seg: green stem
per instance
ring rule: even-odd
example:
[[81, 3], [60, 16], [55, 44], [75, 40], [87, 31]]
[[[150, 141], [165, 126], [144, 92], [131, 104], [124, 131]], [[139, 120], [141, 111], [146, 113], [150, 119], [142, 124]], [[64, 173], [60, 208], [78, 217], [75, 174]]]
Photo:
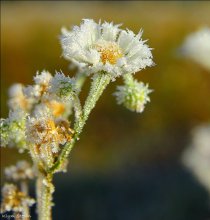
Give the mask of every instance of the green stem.
[[53, 165], [49, 171], [51, 173], [55, 172], [57, 170], [62, 167], [69, 155], [75, 143], [79, 138], [79, 136], [88, 118], [90, 113], [95, 106], [96, 103], [106, 87], [109, 83], [111, 79], [110, 75], [109, 74], [99, 73], [94, 78], [92, 82], [89, 94], [85, 102], [83, 111], [81, 117], [77, 120], [76, 121], [74, 125], [74, 129], [75, 133], [71, 141], [65, 145], [58, 159], [54, 165]]

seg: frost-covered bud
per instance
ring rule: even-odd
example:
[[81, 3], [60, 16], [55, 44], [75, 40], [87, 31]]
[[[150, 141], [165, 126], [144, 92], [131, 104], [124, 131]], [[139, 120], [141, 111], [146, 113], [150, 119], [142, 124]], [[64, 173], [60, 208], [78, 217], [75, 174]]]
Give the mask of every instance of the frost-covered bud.
[[184, 55], [192, 59], [202, 65], [209, 70], [210, 70], [210, 29], [209, 27], [205, 27], [196, 32], [189, 35], [186, 39], [181, 49], [182, 49], [183, 56]]
[[14, 166], [10, 166], [5, 168], [5, 174], [7, 178], [13, 180], [13, 181], [26, 180], [33, 179], [35, 174], [34, 171], [34, 170], [31, 166], [27, 161], [18, 161], [16, 165]]
[[2, 141], [1, 145], [2, 147], [7, 145], [10, 147], [17, 147], [21, 153], [24, 149], [27, 149], [25, 131], [25, 123], [27, 114], [23, 111], [19, 109], [15, 111], [11, 111], [9, 114], [9, 118], [5, 119], [1, 119], [0, 127], [1, 133], [1, 141]]
[[50, 80], [49, 84], [49, 88], [48, 93], [49, 91], [50, 97], [58, 101], [71, 101], [73, 97], [72, 96], [76, 89], [75, 88], [75, 79], [66, 76], [62, 73], [59, 73], [57, 72], [54, 77]]
[[9, 99], [8, 104], [11, 110], [15, 110], [19, 108], [25, 111], [30, 110], [31, 106], [33, 102], [33, 100], [29, 98], [28, 98], [23, 94], [23, 90], [24, 88], [22, 84], [20, 84], [16, 83], [18, 84], [13, 84], [9, 89]]
[[101, 22], [97, 23], [91, 19], [84, 19], [80, 26], [75, 26], [69, 31], [64, 28], [62, 29], [61, 42], [64, 57], [72, 62], [81, 69], [85, 69], [85, 72], [90, 74], [95, 73], [104, 72], [111, 75], [113, 80], [114, 79], [119, 76], [123, 75], [127, 73], [134, 73], [139, 71], [147, 67], [153, 65], [151, 49], [145, 43], [142, 39], [142, 30], [136, 36], [132, 31], [119, 28], [122, 25], [114, 25], [111, 21], [111, 23], [106, 22], [102, 23]]
[[7, 183], [3, 186], [2, 191], [2, 198], [1, 209], [1, 213], [3, 213], [9, 211], [19, 212], [23, 212], [23, 208], [26, 206], [32, 206], [35, 202], [35, 200], [29, 197], [24, 193], [18, 190], [17, 186], [13, 184], [9, 184]]
[[129, 80], [125, 82], [125, 85], [121, 86], [117, 86], [117, 91], [113, 94], [117, 97], [116, 98], [118, 104], [122, 104], [127, 108], [132, 111], [135, 111], [139, 113], [143, 112], [146, 103], [150, 101], [150, 99], [148, 95], [153, 91], [149, 89], [148, 90], [148, 85], [144, 85], [144, 83], [142, 82], [138, 82], [138, 81], [131, 78]]

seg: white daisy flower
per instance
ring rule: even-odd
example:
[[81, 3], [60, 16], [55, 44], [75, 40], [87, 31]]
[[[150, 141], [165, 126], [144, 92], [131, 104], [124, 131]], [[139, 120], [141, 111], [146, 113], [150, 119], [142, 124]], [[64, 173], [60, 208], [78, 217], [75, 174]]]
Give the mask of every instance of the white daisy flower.
[[182, 51], [185, 56], [187, 56], [192, 59], [196, 62], [202, 65], [209, 70], [210, 70], [210, 29], [209, 27], [205, 27], [196, 32], [189, 35], [186, 39], [182, 47]]
[[150, 99], [148, 95], [152, 92], [152, 90], [148, 89], [148, 85], [144, 85], [144, 83], [143, 82], [139, 82], [131, 77], [130, 79], [125, 81], [125, 85], [121, 86], [117, 86], [117, 91], [113, 94], [116, 96], [117, 102], [118, 104], [122, 104], [127, 108], [132, 111], [135, 111], [139, 113], [143, 112], [146, 103], [150, 101]]
[[118, 76], [128, 73], [134, 73], [139, 71], [147, 67], [153, 65], [151, 49], [149, 48], [141, 38], [142, 36], [142, 30], [136, 36], [131, 30], [123, 30], [118, 27], [121, 25], [114, 25], [113, 23], [109, 23], [105, 22], [101, 24], [100, 22], [98, 23], [90, 19], [84, 19], [80, 27], [75, 25], [71, 31], [69, 31], [64, 28], [62, 30], [61, 40], [61, 44], [63, 49], [63, 56], [67, 59], [71, 61], [75, 64], [80, 68], [84, 68], [88, 73], [92, 73], [105, 72], [111, 74], [115, 78]]

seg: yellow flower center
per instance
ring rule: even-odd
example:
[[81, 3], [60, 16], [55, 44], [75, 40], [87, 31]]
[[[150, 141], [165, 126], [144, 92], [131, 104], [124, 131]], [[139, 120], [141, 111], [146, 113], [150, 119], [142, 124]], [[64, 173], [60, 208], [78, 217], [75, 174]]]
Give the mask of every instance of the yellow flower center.
[[46, 102], [46, 105], [53, 111], [53, 115], [56, 117], [61, 116], [65, 111], [65, 105], [62, 103], [60, 103], [56, 101], [53, 100], [49, 102]]
[[96, 50], [100, 53], [101, 57], [101, 59], [103, 63], [104, 64], [108, 62], [113, 65], [116, 64], [117, 60], [123, 56], [122, 50], [121, 49], [117, 43], [113, 42], [106, 41], [100, 40], [95, 46]]

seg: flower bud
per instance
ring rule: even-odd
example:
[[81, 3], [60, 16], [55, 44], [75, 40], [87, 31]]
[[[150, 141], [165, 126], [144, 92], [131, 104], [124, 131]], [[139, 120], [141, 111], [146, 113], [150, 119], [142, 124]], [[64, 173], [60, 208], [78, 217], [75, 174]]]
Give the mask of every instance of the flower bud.
[[127, 108], [132, 111], [135, 111], [139, 113], [143, 112], [146, 103], [150, 101], [150, 99], [148, 95], [153, 90], [148, 89], [148, 84], [144, 85], [144, 83], [142, 82], [137, 82], [139, 81], [132, 79], [134, 78], [130, 78], [129, 80], [125, 82], [125, 85], [117, 87], [117, 91], [113, 94], [117, 97], [116, 98], [118, 104], [122, 104]]

